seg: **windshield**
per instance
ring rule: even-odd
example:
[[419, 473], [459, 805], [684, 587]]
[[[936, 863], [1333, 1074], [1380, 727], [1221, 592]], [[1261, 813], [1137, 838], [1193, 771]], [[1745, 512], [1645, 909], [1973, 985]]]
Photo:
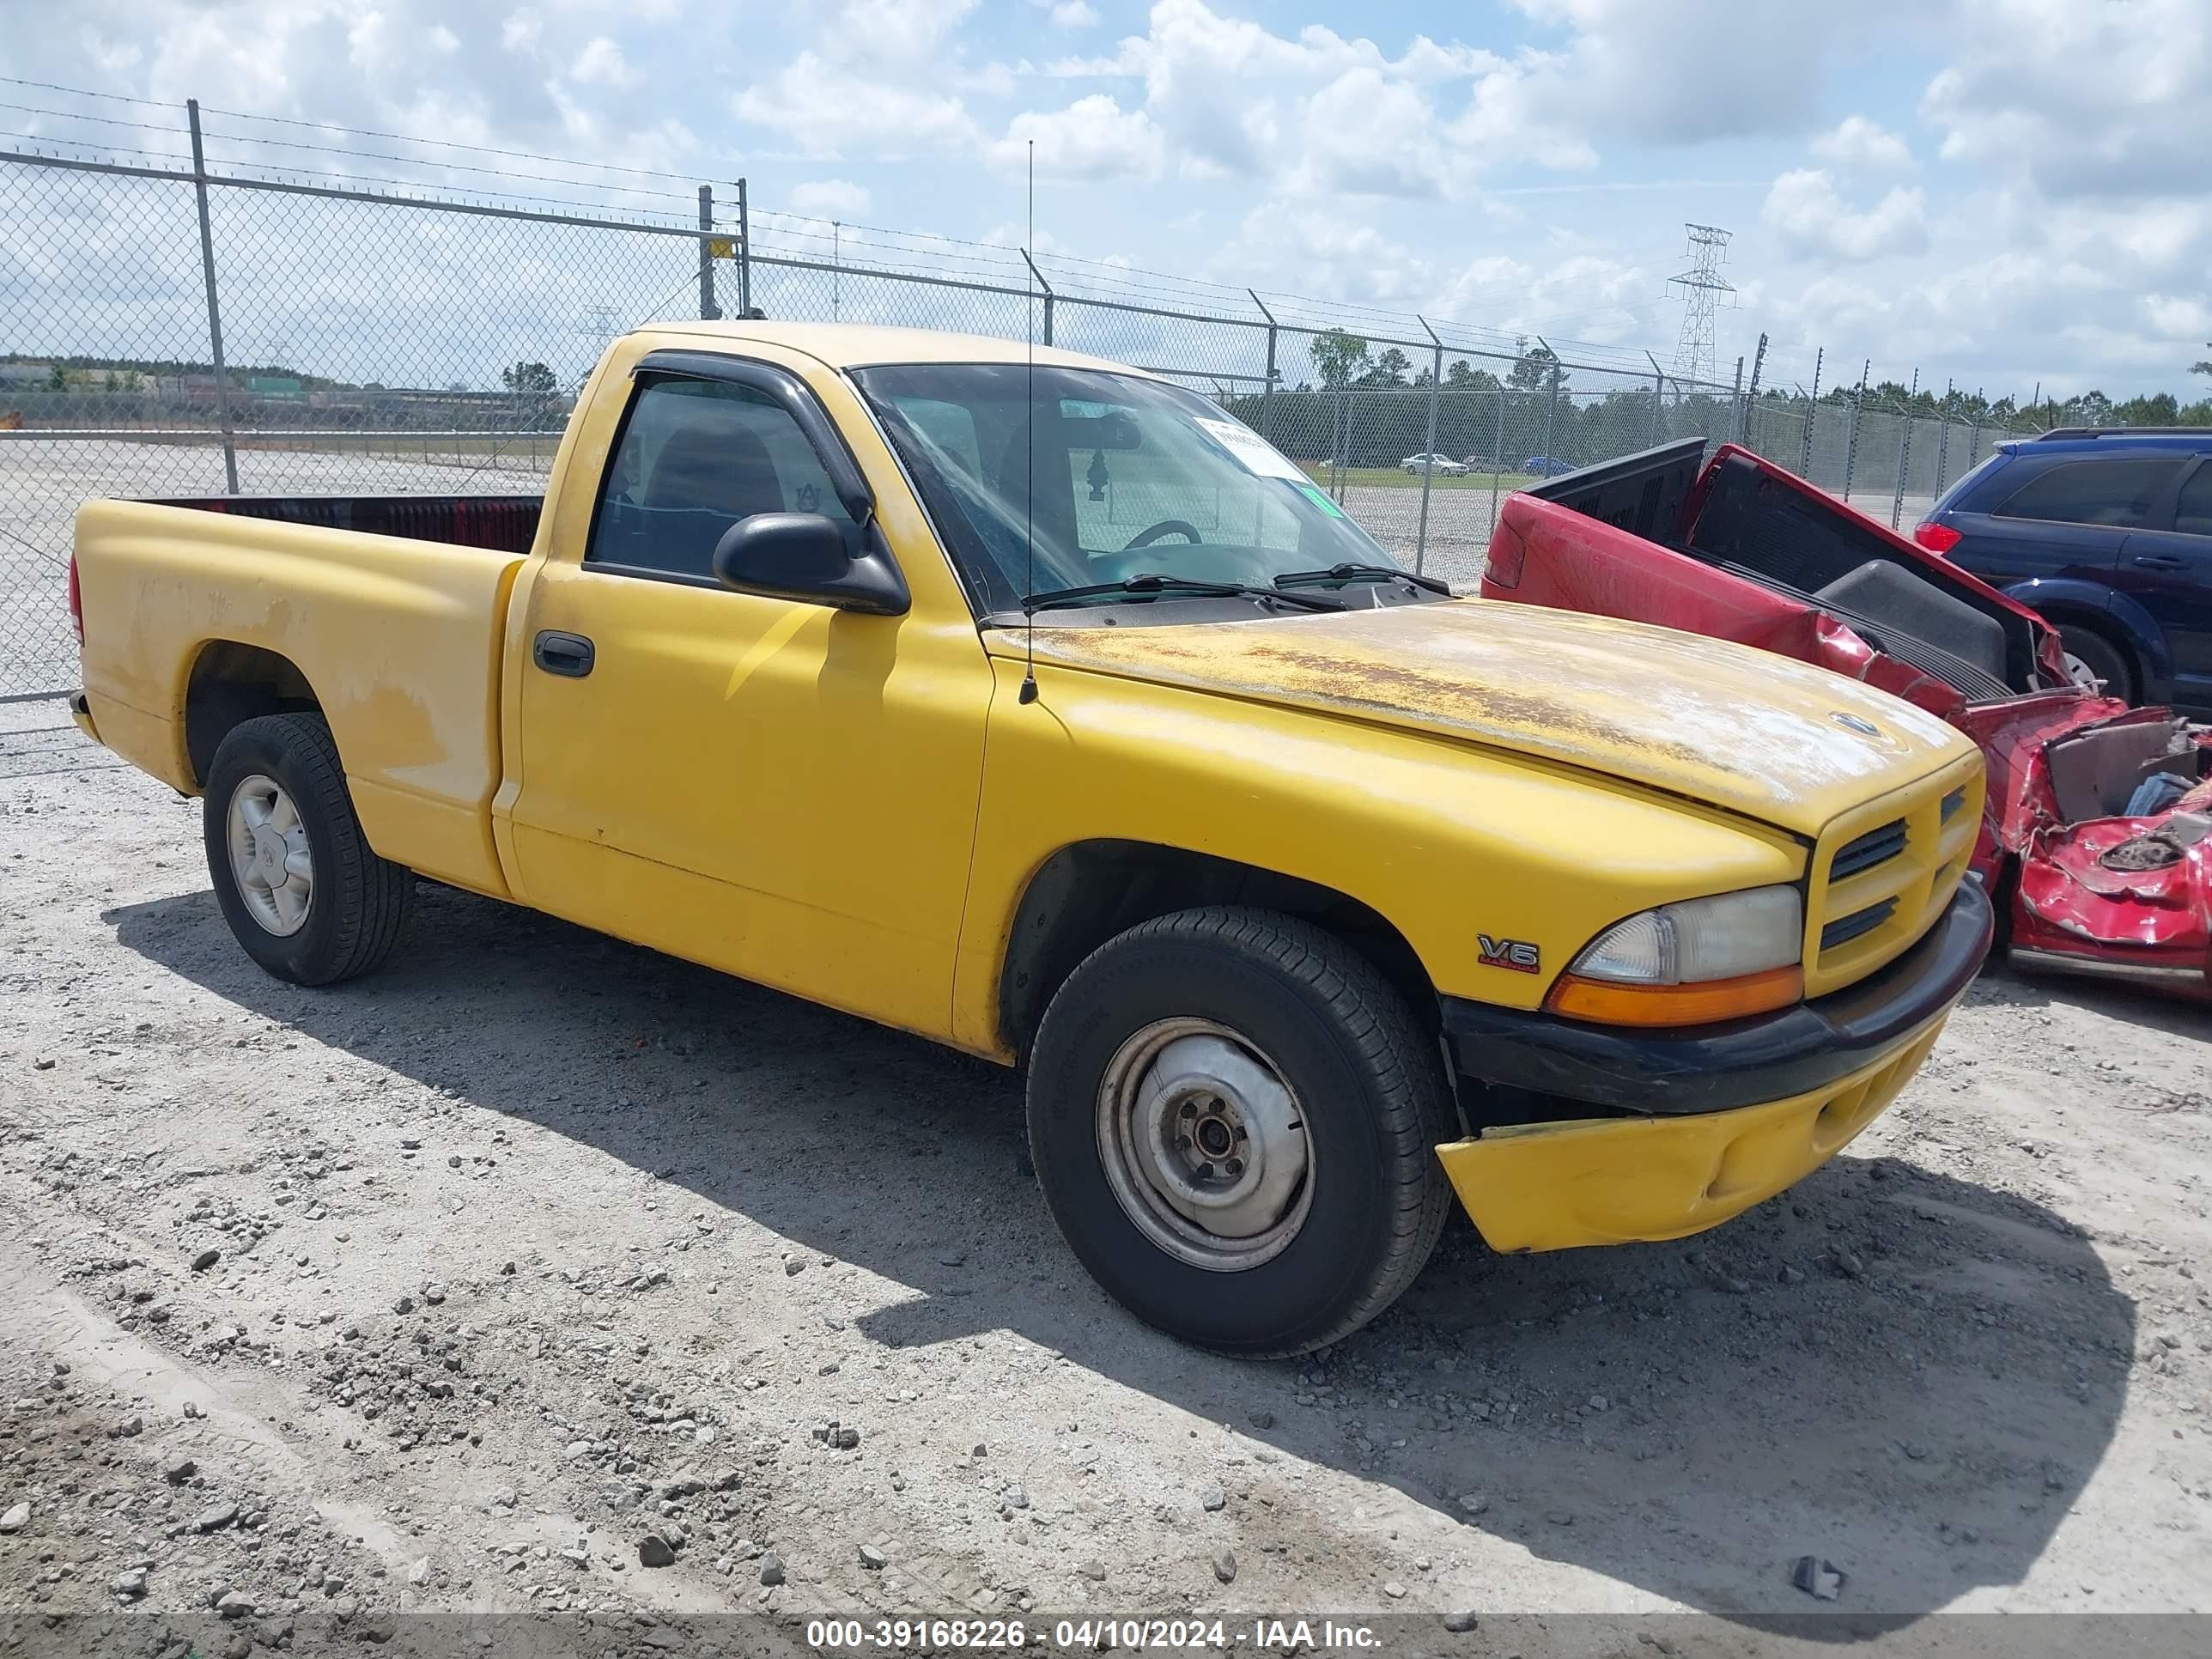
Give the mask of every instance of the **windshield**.
[[[1389, 567], [1396, 563], [1294, 464], [1215, 405], [1181, 388], [1132, 375], [1015, 364], [901, 365], [864, 369], [854, 374], [915, 479], [981, 611], [1018, 610], [1024, 594], [1106, 584], [1152, 574], [1207, 583], [1269, 585], [1279, 575], [1344, 564]], [[1035, 540], [1034, 574], [1026, 563], [1032, 504]]]

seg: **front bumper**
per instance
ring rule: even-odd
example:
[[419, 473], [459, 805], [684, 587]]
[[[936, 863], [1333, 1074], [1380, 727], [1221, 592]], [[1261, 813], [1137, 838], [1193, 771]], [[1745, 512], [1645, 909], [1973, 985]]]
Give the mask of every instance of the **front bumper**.
[[1679, 1237], [1709, 1228], [1784, 1190], [1832, 1156], [1887, 1107], [1915, 1074], [1987, 952], [1993, 933], [1993, 912], [1978, 884], [1965, 883], [1929, 934], [1898, 960], [1857, 985], [1778, 1013], [1683, 1033], [1637, 1032], [1448, 1000], [1443, 1009], [1445, 1036], [1461, 1070], [1472, 1077], [1634, 1114], [1500, 1127], [1437, 1149], [1462, 1204], [1493, 1249], [1520, 1252]]

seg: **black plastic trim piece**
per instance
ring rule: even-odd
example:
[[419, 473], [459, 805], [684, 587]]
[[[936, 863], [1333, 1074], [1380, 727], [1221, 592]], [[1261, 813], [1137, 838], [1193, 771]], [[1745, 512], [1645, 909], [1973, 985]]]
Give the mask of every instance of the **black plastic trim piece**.
[[1978, 883], [1965, 882], [1923, 939], [1891, 964], [1851, 987], [1775, 1013], [1721, 1024], [1667, 1032], [1604, 1026], [1452, 998], [1440, 999], [1443, 1031], [1457, 1069], [1467, 1077], [1613, 1110], [1654, 1115], [1686, 1115], [1732, 1109], [1818, 1090], [1869, 1062], [1946, 1010], [1978, 974], [1994, 937], [1994, 913]]

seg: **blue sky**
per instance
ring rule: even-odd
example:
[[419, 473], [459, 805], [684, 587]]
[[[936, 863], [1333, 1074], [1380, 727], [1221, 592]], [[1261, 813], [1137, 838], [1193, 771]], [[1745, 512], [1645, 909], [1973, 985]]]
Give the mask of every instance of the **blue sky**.
[[[2212, 353], [2212, 4], [2204, 0], [1857, 0], [1849, 6], [1748, 0], [850, 0], [817, 6], [675, 0], [503, 0], [470, 7], [414, 0], [82, 0], [65, 9], [0, 0], [11, 75], [115, 93], [643, 167], [717, 179], [747, 174], [757, 203], [823, 219], [1013, 242], [1022, 234], [1021, 161], [1036, 141], [1041, 246], [1127, 265], [1673, 356], [1681, 307], [1666, 290], [1690, 219], [1728, 227], [1738, 306], [1721, 317], [1722, 362], [1771, 333], [1770, 380], [1809, 379], [1814, 347], [1902, 380], [1913, 369], [2000, 392], [2190, 390], [2189, 363]], [[66, 123], [16, 112], [7, 125], [58, 132]]]

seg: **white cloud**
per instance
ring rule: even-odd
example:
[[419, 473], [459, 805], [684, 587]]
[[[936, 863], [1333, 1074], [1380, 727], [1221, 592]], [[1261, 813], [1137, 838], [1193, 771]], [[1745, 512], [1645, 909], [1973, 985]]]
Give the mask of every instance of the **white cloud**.
[[1072, 30], [1096, 27], [1101, 20], [1098, 12], [1085, 0], [1060, 0], [1050, 7], [1049, 20], [1055, 27]]
[[1871, 208], [1856, 212], [1841, 198], [1829, 174], [1824, 170], [1796, 168], [1776, 178], [1762, 208], [1761, 218], [1799, 252], [1855, 262], [1923, 252], [1928, 245], [1924, 198], [1920, 188], [1893, 187]]
[[1004, 137], [990, 146], [991, 161], [1002, 168], [1017, 170], [1024, 165], [1033, 140], [1038, 172], [1048, 176], [1086, 179], [1121, 177], [1145, 179], [1157, 179], [1163, 168], [1167, 147], [1164, 134], [1143, 110], [1123, 111], [1113, 96], [1098, 94], [1086, 96], [1056, 112], [1026, 112], [1013, 118]]
[[738, 117], [786, 135], [808, 155], [830, 158], [846, 155], [894, 155], [970, 148], [977, 140], [977, 128], [960, 97], [892, 84], [811, 51], [803, 52], [768, 81], [742, 89], [731, 102]]
[[1060, 78], [1118, 78], [1142, 82], [1142, 109], [1164, 136], [1177, 171], [1187, 177], [1255, 178], [1293, 195], [1465, 197], [1483, 170], [1521, 161], [1555, 167], [1587, 167], [1596, 159], [1571, 107], [1543, 95], [1553, 61], [1540, 53], [1508, 59], [1485, 50], [1417, 36], [1394, 58], [1370, 39], [1345, 37], [1318, 23], [1284, 36], [1252, 20], [1217, 11], [1205, 0], [1155, 0], [1144, 33], [1124, 38], [1109, 56], [1054, 61], [1041, 72]]
[[[934, 89], [958, 86], [972, 78], [947, 39], [974, 7], [976, 0], [844, 0], [818, 28], [813, 43], [768, 79], [742, 88], [731, 101], [738, 117], [786, 135], [812, 156], [867, 155], [883, 157], [969, 149], [981, 143], [981, 133], [958, 92]], [[1003, 80], [988, 69], [974, 78], [988, 87]]]
[[843, 0], [817, 37], [821, 50], [840, 57], [885, 65], [910, 76], [927, 69], [926, 61], [937, 52], [952, 31], [975, 8], [977, 0]]
[[2137, 0], [2127, 6], [2081, 4], [2073, 0], [1987, 0], [1966, 12], [1952, 63], [1929, 81], [1920, 112], [1945, 131], [1941, 152], [1947, 161], [1984, 162], [2054, 198], [2136, 198], [2202, 194], [2206, 179], [2205, 134], [2212, 131], [2212, 8], [2200, 0]]
[[1727, 0], [1514, 0], [1533, 20], [1568, 30], [1571, 39], [1541, 76], [1551, 106], [1572, 110], [1590, 131], [1670, 143], [1803, 131], [1827, 75], [1850, 48], [1866, 42], [1888, 42], [1899, 25], [1919, 40], [1951, 0], [1858, 0], [1851, 5], [1749, 4]]
[[523, 6], [511, 14], [501, 23], [501, 43], [503, 49], [511, 52], [535, 53], [543, 35], [543, 20], [533, 9]]
[[839, 219], [864, 216], [870, 211], [872, 198], [868, 189], [842, 178], [805, 182], [791, 188], [786, 198], [793, 212], [814, 216]]
[[2168, 338], [2194, 343], [2212, 340], [2212, 303], [2201, 297], [2153, 294], [2143, 296], [2142, 307], [2146, 320], [2153, 330]]
[[628, 63], [620, 46], [608, 36], [594, 36], [580, 52], [569, 71], [570, 78], [580, 83], [623, 88], [635, 87], [642, 78], [641, 73]]
[[1909, 148], [1903, 139], [1865, 117], [1854, 114], [1844, 118], [1837, 127], [1815, 137], [1809, 145], [1814, 154], [1839, 167], [1871, 171], [1909, 169], [1914, 162]]

